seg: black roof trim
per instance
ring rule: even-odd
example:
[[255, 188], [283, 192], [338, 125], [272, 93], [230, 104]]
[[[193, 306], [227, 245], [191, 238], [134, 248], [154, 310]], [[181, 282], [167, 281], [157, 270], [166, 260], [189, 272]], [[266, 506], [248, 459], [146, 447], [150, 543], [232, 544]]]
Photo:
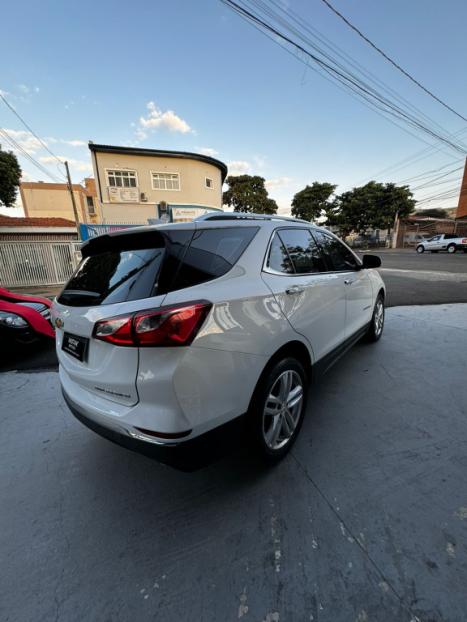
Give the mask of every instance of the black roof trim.
[[224, 181], [227, 175], [228, 170], [226, 164], [216, 159], [206, 155], [189, 152], [162, 150], [134, 147], [118, 146], [106, 145], [89, 142], [88, 144], [89, 148], [92, 152], [113, 153], [117, 153], [131, 155], [154, 156], [168, 157], [197, 160], [216, 166], [221, 171], [222, 177], [222, 181]]

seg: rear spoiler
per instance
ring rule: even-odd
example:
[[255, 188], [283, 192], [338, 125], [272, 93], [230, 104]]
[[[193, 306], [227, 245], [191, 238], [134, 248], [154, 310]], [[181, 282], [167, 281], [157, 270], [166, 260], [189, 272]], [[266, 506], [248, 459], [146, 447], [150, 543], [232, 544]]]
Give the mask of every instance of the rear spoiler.
[[114, 250], [135, 250], [151, 248], [159, 248], [165, 246], [165, 233], [163, 229], [159, 229], [153, 228], [149, 230], [144, 230], [133, 228], [104, 234], [88, 240], [83, 243], [81, 247], [82, 258]]

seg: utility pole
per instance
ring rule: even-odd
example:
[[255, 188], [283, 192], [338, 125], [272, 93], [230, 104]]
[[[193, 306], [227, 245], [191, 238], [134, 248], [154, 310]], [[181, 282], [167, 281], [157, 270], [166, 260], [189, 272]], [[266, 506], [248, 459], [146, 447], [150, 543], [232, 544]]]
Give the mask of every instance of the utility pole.
[[75, 201], [75, 197], [74, 197], [72, 184], [69, 169], [68, 163], [66, 160], [64, 163], [66, 169], [67, 179], [67, 183], [71, 198], [76, 226], [77, 230], [78, 240], [81, 240], [79, 221], [79, 218]]

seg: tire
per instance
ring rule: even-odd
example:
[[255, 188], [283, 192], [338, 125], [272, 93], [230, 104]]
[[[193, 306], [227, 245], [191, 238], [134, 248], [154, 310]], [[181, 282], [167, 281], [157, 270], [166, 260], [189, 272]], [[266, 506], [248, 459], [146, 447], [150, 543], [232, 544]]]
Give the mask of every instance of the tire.
[[[250, 428], [256, 451], [260, 454], [262, 458], [271, 463], [277, 462], [285, 456], [293, 445], [300, 431], [306, 409], [308, 382], [308, 377], [303, 365], [295, 357], [286, 357], [272, 365], [262, 376], [255, 390], [248, 413]], [[286, 408], [287, 401], [293, 405]]]
[[416, 249], [417, 253], [419, 253], [420, 254], [425, 252], [425, 249], [423, 245], [418, 245]]
[[365, 337], [367, 342], [374, 343], [378, 341], [381, 337], [384, 329], [385, 312], [384, 303], [384, 298], [380, 293], [376, 300], [375, 305], [372, 316], [371, 322]]
[[447, 248], [447, 252], [451, 254], [454, 254], [456, 252], [457, 248], [455, 244], [449, 244]]

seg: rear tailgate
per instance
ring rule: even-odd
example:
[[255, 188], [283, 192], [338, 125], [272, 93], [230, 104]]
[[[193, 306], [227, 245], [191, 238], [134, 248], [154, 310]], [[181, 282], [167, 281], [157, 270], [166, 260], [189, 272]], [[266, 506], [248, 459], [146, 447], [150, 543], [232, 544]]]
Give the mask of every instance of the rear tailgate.
[[[113, 401], [130, 406], [137, 403], [136, 376], [138, 368], [138, 348], [117, 347], [92, 338], [95, 321], [123, 313], [120, 305], [89, 308], [67, 306], [55, 303], [52, 312], [52, 317], [56, 327], [56, 339], [57, 355], [62, 368], [73, 382], [77, 383], [83, 390], [87, 390]], [[70, 347], [74, 341], [82, 344], [73, 356], [70, 351]]]
[[82, 248], [83, 261], [52, 307], [52, 320], [56, 329], [57, 353], [62, 372], [81, 390], [89, 391], [114, 402], [130, 406], [139, 402], [136, 384], [139, 360], [139, 351], [137, 347], [119, 346], [93, 338], [96, 322], [117, 316], [130, 315], [136, 311], [158, 308], [165, 298], [168, 285], [173, 276], [178, 259], [193, 231], [180, 231], [163, 234], [156, 230], [140, 233], [135, 230], [117, 235], [102, 236], [93, 240]]

